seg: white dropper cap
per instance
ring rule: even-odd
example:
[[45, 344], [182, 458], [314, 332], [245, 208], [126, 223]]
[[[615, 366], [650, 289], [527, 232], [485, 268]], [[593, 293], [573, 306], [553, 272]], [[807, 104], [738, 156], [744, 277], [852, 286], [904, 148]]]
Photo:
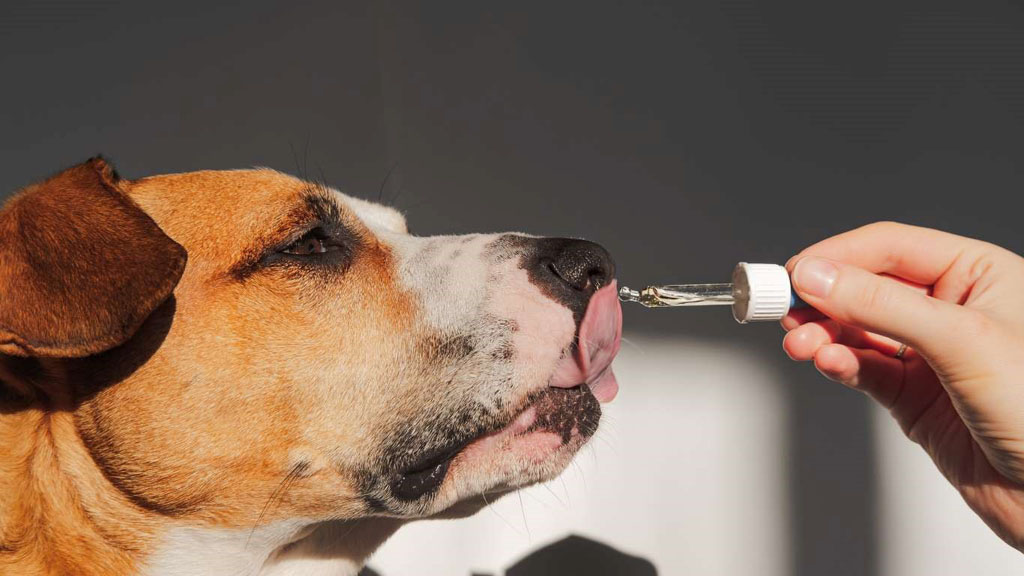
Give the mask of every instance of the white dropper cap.
[[735, 268], [732, 275], [734, 301], [732, 307], [734, 317], [738, 323], [779, 320], [787, 314], [793, 301], [789, 273], [784, 267], [779, 265], [741, 262]]

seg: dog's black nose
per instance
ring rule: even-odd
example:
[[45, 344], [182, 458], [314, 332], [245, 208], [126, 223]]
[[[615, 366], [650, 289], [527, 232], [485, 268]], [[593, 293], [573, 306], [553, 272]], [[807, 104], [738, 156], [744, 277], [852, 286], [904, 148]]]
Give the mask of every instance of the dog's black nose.
[[600, 288], [609, 284], [615, 277], [615, 265], [608, 251], [598, 244], [583, 240], [563, 238], [532, 238], [527, 241], [524, 266], [527, 270], [533, 283], [550, 296], [570, 308], [579, 320], [585, 310], [591, 296]]
[[595, 243], [582, 240], [560, 239], [551, 239], [559, 245], [557, 255], [548, 263], [552, 272], [565, 283], [574, 289], [583, 292], [591, 293], [608, 284], [614, 276], [614, 264], [609, 253], [601, 246]]

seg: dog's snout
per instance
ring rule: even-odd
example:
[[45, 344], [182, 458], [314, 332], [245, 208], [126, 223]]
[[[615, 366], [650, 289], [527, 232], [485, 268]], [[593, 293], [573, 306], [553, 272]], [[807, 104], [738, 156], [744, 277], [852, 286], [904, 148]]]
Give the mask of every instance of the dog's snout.
[[562, 303], [572, 310], [578, 321], [581, 317], [592, 295], [600, 288], [610, 283], [615, 278], [615, 265], [608, 251], [598, 244], [588, 241], [565, 238], [531, 238], [527, 240], [529, 248], [525, 255], [524, 266], [530, 274], [531, 281], [552, 298]]
[[582, 240], [566, 240], [558, 253], [549, 264], [551, 269], [558, 278], [573, 289], [590, 294], [599, 288], [609, 283], [614, 276], [614, 266], [610, 254], [601, 246], [595, 243]]

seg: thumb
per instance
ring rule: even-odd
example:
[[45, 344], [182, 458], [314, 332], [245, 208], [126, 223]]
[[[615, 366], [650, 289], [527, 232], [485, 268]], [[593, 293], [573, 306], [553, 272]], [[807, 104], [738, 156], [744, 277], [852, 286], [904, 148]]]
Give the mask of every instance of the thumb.
[[895, 339], [912, 347], [927, 358], [942, 363], [958, 360], [964, 348], [961, 344], [966, 332], [957, 328], [962, 325], [971, 313], [960, 306], [920, 293], [892, 278], [877, 275], [855, 266], [821, 258], [808, 256], [799, 260], [793, 269], [792, 278], [795, 291], [807, 303], [824, 314], [841, 323], [854, 326]]

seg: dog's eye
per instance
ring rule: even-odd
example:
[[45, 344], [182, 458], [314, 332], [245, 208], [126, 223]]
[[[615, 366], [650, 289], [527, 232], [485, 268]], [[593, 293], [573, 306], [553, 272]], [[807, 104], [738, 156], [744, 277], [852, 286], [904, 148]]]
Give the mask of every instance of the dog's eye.
[[342, 249], [342, 245], [320, 228], [315, 228], [282, 250], [283, 253], [292, 255], [303, 256], [322, 254]]

